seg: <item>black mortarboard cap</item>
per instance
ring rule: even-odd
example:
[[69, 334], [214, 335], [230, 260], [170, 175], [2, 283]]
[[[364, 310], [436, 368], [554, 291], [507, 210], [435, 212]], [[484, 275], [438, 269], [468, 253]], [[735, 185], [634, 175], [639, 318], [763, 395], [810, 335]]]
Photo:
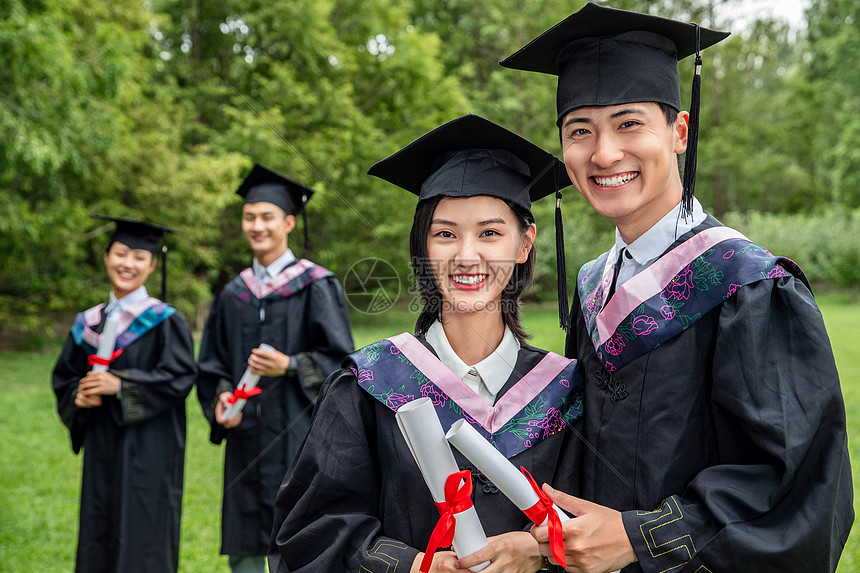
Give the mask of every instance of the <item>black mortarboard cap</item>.
[[[726, 38], [730, 33], [700, 27], [694, 24], [589, 3], [581, 9], [540, 35], [518, 51], [500, 62], [503, 67], [558, 75], [557, 102], [557, 122], [559, 126], [568, 112], [581, 107], [602, 107], [639, 102], [653, 102], [665, 104], [680, 112], [680, 83], [677, 67], [678, 60], [696, 54], [683, 185], [683, 210], [691, 214], [695, 180], [700, 103], [701, 61], [700, 51]], [[557, 249], [561, 249], [558, 261], [560, 321], [563, 328], [567, 328], [569, 321], [566, 305], [566, 286], [560, 212], [558, 204], [556, 211]]]
[[438, 196], [461, 197], [488, 195], [519, 205], [529, 211], [533, 202], [571, 184], [562, 163], [553, 155], [512, 132], [480, 116], [468, 114], [446, 123], [420, 137], [399, 151], [373, 165], [367, 173], [397, 185], [419, 196], [419, 201]]
[[242, 182], [236, 193], [243, 197], [245, 203], [267, 202], [277, 205], [288, 215], [294, 215], [299, 213], [314, 192], [313, 189], [269, 169], [259, 164], [255, 164], [251, 171]]
[[235, 193], [243, 197], [245, 203], [265, 202], [274, 204], [282, 209], [286, 215], [295, 215], [301, 212], [303, 220], [305, 245], [306, 249], [308, 245], [308, 229], [305, 205], [314, 193], [313, 189], [256, 163]]
[[139, 249], [149, 251], [154, 255], [161, 251], [162, 267], [162, 289], [161, 300], [166, 300], [166, 259], [167, 249], [166, 244], [162, 246], [162, 241], [166, 233], [175, 233], [175, 231], [167, 227], [138, 220], [97, 214], [90, 214], [94, 218], [115, 222], [115, 229], [108, 242], [107, 249], [115, 242], [119, 242], [133, 249]]
[[480, 116], [469, 114], [451, 121], [429, 132], [395, 153], [372, 166], [368, 173], [393, 183], [419, 196], [419, 202], [437, 196], [466, 197], [480, 195], [492, 196], [521, 206], [531, 212], [531, 202], [556, 193], [556, 242], [560, 321], [564, 327], [568, 320], [563, 235], [560, 213], [561, 189], [572, 185], [564, 166], [556, 157], [514, 133]]
[[540, 35], [518, 51], [500, 62], [503, 67], [558, 75], [557, 108], [559, 125], [565, 114], [580, 107], [607, 106], [638, 102], [654, 102], [666, 104], [680, 111], [680, 87], [677, 62], [726, 38], [730, 33], [703, 28], [693, 24], [589, 3], [581, 9]]
[[161, 241], [165, 234], [175, 232], [167, 227], [132, 219], [93, 214], [91, 217], [115, 222], [116, 227], [108, 244], [108, 249], [113, 242], [120, 242], [133, 249], [140, 249], [148, 251], [154, 254], [158, 252]]

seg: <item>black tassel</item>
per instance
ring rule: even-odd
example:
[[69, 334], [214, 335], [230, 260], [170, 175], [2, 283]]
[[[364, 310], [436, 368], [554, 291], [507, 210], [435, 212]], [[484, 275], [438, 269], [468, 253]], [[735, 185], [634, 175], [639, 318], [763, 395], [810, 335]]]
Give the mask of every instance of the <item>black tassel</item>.
[[698, 25], [693, 24], [696, 28], [696, 50], [695, 69], [691, 92], [691, 101], [689, 115], [688, 138], [685, 159], [682, 202], [682, 213], [685, 219], [692, 214], [696, 174], [698, 137], [700, 118], [701, 73], [702, 61], [700, 54], [700, 29]]
[[166, 302], [167, 292], [167, 256], [168, 248], [166, 244], [163, 244], [161, 251], [161, 264], [162, 268], [161, 275], [161, 300]]
[[302, 217], [303, 221], [304, 243], [304, 249], [307, 250], [309, 249], [309, 233], [307, 219], [306, 209], [307, 195], [303, 194], [302, 201]]
[[560, 327], [566, 332], [569, 327], [569, 312], [566, 273], [566, 260], [564, 246], [564, 235], [561, 208], [562, 195], [560, 191], [556, 191], [555, 227], [556, 237], [557, 272], [558, 288], [558, 302]]

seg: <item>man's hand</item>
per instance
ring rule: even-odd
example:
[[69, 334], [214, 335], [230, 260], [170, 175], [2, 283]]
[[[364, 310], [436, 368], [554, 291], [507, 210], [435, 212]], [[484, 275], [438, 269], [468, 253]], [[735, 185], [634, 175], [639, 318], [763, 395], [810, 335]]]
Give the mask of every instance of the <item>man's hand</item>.
[[234, 418], [230, 419], [225, 418], [224, 414], [226, 409], [230, 404], [229, 399], [233, 396], [232, 392], [224, 392], [220, 394], [215, 410], [215, 421], [227, 429], [233, 428], [239, 425], [242, 419], [242, 412], [239, 412]]
[[91, 371], [79, 382], [78, 395], [82, 394], [88, 397], [95, 396], [116, 395], [119, 390], [119, 386], [120, 378], [106, 371], [96, 372]]
[[[604, 573], [618, 570], [638, 560], [624, 528], [621, 513], [615, 510], [586, 501], [555, 490], [545, 483], [543, 489], [557, 506], [576, 516], [562, 523], [567, 571], [589, 573]], [[540, 551], [553, 562], [549, 542], [549, 533], [548, 526], [533, 526], [531, 532], [536, 541], [540, 542]]]
[[290, 364], [290, 360], [289, 356], [279, 351], [265, 351], [254, 347], [248, 360], [248, 366], [251, 372], [261, 376], [272, 377], [283, 376], [286, 372]]

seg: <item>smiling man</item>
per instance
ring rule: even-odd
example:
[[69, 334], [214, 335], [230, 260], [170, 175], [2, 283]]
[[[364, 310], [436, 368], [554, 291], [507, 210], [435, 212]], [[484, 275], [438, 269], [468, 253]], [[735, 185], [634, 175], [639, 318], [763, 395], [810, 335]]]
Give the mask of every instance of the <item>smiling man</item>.
[[[311, 416], [311, 406], [323, 381], [353, 349], [345, 300], [339, 282], [331, 272], [307, 260], [298, 260], [288, 246], [288, 238], [296, 224], [295, 214], [303, 209], [313, 190], [257, 164], [236, 192], [245, 199], [242, 210], [242, 231], [254, 254], [253, 265], [235, 278], [216, 296], [206, 326], [199, 356], [197, 394], [211, 427], [210, 440], [217, 445], [226, 439], [221, 553], [228, 555], [233, 572], [263, 572], [273, 517], [274, 497], [291, 460], [307, 432]], [[260, 376], [261, 395], [252, 397], [234, 393], [245, 369]], [[239, 397], [248, 399], [243, 411], [233, 418], [225, 417], [225, 409]], [[274, 351], [259, 350], [260, 343], [267, 343]]]
[[561, 130], [564, 149], [564, 161], [579, 191], [598, 213], [612, 219], [626, 245], [631, 244], [680, 203], [682, 192], [676, 155], [684, 152], [688, 128], [687, 113], [664, 112], [657, 103], [649, 102], [600, 107], [584, 107], [570, 112], [563, 120]]
[[[677, 60], [696, 53], [697, 76], [701, 67], [699, 51], [725, 38], [727, 34], [676, 21], [589, 4], [502, 62], [503, 66], [558, 75], [557, 110], [564, 162], [575, 187], [597, 212], [616, 223], [616, 245], [579, 271], [568, 332], [567, 355], [579, 359], [586, 380], [582, 456], [575, 462], [580, 472], [578, 498], [547, 488], [556, 503], [578, 517], [564, 523], [567, 560], [570, 571], [686, 571], [833, 572], [853, 522], [852, 489], [843, 403], [838, 376], [823, 320], [802, 271], [789, 259], [774, 256], [706, 213], [694, 196], [698, 110], [698, 78], [694, 80], [692, 112], [681, 111]], [[550, 555], [545, 526], [532, 530], [545, 555]], [[687, 151], [683, 182], [678, 170], [678, 155]]]

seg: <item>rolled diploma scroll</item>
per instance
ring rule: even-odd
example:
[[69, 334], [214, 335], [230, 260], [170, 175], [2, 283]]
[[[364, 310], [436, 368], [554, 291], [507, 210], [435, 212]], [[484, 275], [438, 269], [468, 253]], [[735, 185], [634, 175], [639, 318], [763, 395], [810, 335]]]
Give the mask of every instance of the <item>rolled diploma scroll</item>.
[[[113, 354], [117, 336], [120, 314], [118, 312], [107, 317], [104, 326], [97, 351], [98, 358], [109, 362]], [[92, 368], [92, 372], [100, 372], [109, 370], [109, 364], [103, 364], [95, 363]]]
[[[470, 425], [463, 418], [453, 423], [446, 435], [447, 439], [488, 478], [503, 493], [520, 509], [524, 511], [534, 506], [539, 500], [530, 483], [520, 470], [515, 467], [512, 463]], [[559, 508], [554, 504], [554, 508], [562, 522], [570, 518]], [[548, 518], [543, 523], [537, 525], [546, 525]]]
[[[398, 425], [436, 503], [445, 502], [444, 489], [447, 477], [459, 469], [444, 435], [440, 422], [430, 399], [423, 396], [400, 407], [395, 415]], [[489, 544], [474, 506], [465, 511], [455, 515], [456, 525], [452, 547], [459, 558], [468, 556]], [[489, 565], [489, 560], [471, 568], [472, 571], [480, 571]]]
[[[453, 423], [446, 435], [447, 439], [509, 498], [520, 509], [524, 511], [535, 505], [540, 500], [525, 476], [507, 459], [469, 424], [463, 418]], [[561, 522], [568, 520], [569, 516], [557, 506], [552, 504]], [[546, 518], [541, 525], [546, 525], [549, 518]]]
[[[248, 368], [246, 368], [237, 386], [237, 387], [245, 390], [249, 390], [257, 386], [261, 375], [252, 374]], [[238, 415], [244, 407], [247, 401], [246, 399], [238, 398], [235, 403], [228, 406], [225, 410], [224, 417], [229, 420]], [[259, 345], [258, 349], [268, 352], [276, 350], [273, 347], [265, 343]]]

